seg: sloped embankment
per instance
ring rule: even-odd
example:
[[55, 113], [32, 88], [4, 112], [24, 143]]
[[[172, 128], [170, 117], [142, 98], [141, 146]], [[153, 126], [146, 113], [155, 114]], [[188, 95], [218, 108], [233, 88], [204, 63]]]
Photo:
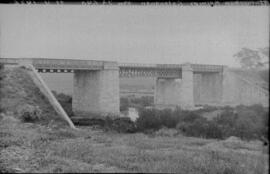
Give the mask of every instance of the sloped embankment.
[[[47, 146], [50, 142], [55, 140], [72, 138], [76, 137], [78, 133], [73, 130], [70, 130], [67, 123], [55, 111], [48, 101], [36, 86], [29, 75], [26, 69], [17, 67], [5, 67], [5, 69], [0, 69], [0, 173], [11, 172], [37, 172], [48, 160], [45, 158], [48, 153]], [[39, 113], [40, 118], [27, 123], [23, 116], [22, 108], [28, 109], [37, 108], [42, 113]], [[65, 168], [68, 164], [64, 164]], [[63, 162], [60, 159], [59, 162]]]
[[252, 83], [259, 86], [264, 89], [269, 90], [269, 81], [266, 80], [269, 79], [269, 74], [268, 76], [269, 70], [270, 69], [247, 69], [235, 68], [231, 68], [230, 71], [245, 79], [246, 79]]
[[23, 106], [30, 105], [36, 107], [40, 109], [42, 113], [41, 114], [40, 123], [48, 123], [52, 121], [61, 122], [61, 124], [66, 125], [65, 121], [58, 115], [38, 88], [34, 83], [31, 78], [27, 72], [27, 70], [21, 67], [7, 67], [3, 70], [1, 70], [1, 75], [2, 77], [0, 91], [1, 98], [0, 103], [1, 108], [5, 113], [9, 113], [9, 115], [12, 115], [17, 118], [20, 118], [20, 111]]

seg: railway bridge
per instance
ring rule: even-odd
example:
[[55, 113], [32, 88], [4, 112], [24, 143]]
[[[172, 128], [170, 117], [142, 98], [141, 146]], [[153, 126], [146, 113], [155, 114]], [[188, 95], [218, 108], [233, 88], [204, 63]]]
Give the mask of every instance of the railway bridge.
[[246, 91], [246, 96], [230, 97], [234, 95], [233, 91], [240, 86], [236, 83], [237, 79], [232, 79], [228, 72], [228, 67], [220, 65], [190, 64], [191, 63], [181, 64], [144, 64], [122, 63], [107, 61], [85, 60], [59, 59], [35, 58], [1, 58], [0, 63], [9, 64], [27, 63], [31, 64], [41, 73], [73, 73], [73, 93], [72, 108], [75, 115], [84, 115], [90, 113], [112, 113], [119, 114], [120, 102], [119, 78], [124, 77], [155, 77], [156, 81], [154, 100], [154, 105], [163, 107], [174, 106], [178, 106], [185, 109], [192, 109], [196, 105], [201, 105], [205, 104], [212, 105], [233, 105], [245, 103], [249, 98], [252, 102], [265, 104], [268, 100], [269, 94], [258, 87], [250, 84], [248, 87], [244, 87], [247, 83], [240, 85], [242, 91]]

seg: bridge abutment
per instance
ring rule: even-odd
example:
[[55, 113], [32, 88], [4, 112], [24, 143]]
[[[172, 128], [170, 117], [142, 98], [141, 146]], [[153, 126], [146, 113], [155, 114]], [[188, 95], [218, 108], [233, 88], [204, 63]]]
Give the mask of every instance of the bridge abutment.
[[190, 65], [191, 64], [187, 64], [183, 66], [182, 67], [182, 77], [181, 79], [169, 78], [157, 78], [156, 83], [155, 93], [154, 100], [156, 106], [159, 107], [173, 107], [178, 106], [184, 109], [190, 109], [194, 107], [193, 90], [193, 71]]
[[97, 114], [119, 114], [120, 103], [119, 94], [119, 69], [117, 63], [104, 63], [104, 69], [100, 70], [78, 70], [74, 71], [74, 89], [73, 95], [72, 108], [75, 115], [82, 116], [91, 116], [92, 113]]

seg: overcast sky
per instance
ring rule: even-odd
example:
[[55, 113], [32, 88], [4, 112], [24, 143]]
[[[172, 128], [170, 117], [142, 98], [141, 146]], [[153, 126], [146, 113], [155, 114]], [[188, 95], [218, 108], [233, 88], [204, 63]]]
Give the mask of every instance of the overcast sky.
[[253, 48], [254, 49], [269, 46], [269, 6], [218, 6], [214, 7], [200, 6], [168, 6], [163, 5], [155, 6], [132, 6], [124, 5], [120, 6], [116, 5], [98, 6], [89, 5], [85, 6], [79, 5], [0, 5], [0, 57], [34, 57], [57, 58], [89, 59], [94, 60], [110, 60], [122, 62], [149, 63], [182, 63], [186, 62], [210, 64], [223, 64], [231, 66], [237, 65], [233, 57], [233, 55], [243, 47]]

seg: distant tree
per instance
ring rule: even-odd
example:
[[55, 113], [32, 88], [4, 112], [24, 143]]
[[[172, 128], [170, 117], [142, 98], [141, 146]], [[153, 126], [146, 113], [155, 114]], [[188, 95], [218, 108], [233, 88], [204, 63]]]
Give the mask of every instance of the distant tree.
[[[242, 68], [246, 68], [249, 69], [254, 68], [258, 68], [267, 67], [267, 66], [269, 63], [269, 47], [264, 47], [266, 48], [260, 48], [256, 50], [251, 49], [247, 48], [243, 48], [237, 53], [233, 55], [239, 62]], [[266, 61], [263, 60], [267, 59], [266, 60]]]

